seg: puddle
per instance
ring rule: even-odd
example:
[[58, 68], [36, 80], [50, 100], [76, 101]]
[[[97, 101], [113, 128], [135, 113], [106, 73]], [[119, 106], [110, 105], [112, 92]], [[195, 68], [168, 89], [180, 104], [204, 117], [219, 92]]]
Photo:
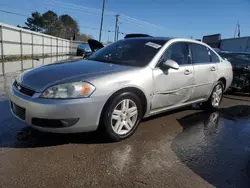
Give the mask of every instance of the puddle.
[[173, 141], [171, 147], [172, 149], [181, 161], [192, 170], [204, 179], [216, 187], [250, 187], [250, 175], [249, 170], [250, 150], [248, 150], [250, 143], [250, 119], [249, 121], [250, 110], [250, 106], [235, 106], [230, 108], [220, 109], [219, 111], [210, 113], [204, 112], [196, 113], [185, 117], [178, 120], [183, 129], [183, 130]]

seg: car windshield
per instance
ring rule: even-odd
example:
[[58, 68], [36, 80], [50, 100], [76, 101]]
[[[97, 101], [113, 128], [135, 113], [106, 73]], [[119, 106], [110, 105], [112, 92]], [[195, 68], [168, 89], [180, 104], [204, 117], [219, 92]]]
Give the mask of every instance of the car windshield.
[[222, 56], [220, 57], [227, 58], [227, 60], [231, 62], [233, 65], [237, 65], [248, 64], [250, 65], [250, 54], [234, 53], [221, 53], [220, 55]]
[[84, 50], [87, 52], [91, 52], [90, 46], [87, 44], [81, 44], [77, 47]]
[[166, 40], [162, 40], [146, 39], [139, 38], [135, 39], [136, 38], [132, 39], [127, 39], [121, 40], [110, 45], [97, 51], [88, 58], [89, 60], [98, 61], [116, 64], [121, 64], [130, 66], [134, 66], [141, 67], [146, 66], [161, 48], [166, 42]]

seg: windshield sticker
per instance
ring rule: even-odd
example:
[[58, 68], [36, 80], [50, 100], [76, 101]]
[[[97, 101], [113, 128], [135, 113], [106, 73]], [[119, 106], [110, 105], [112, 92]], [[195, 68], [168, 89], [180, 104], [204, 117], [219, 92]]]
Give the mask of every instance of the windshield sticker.
[[147, 42], [145, 45], [152, 47], [156, 49], [160, 48], [161, 46], [161, 45], [151, 42]]

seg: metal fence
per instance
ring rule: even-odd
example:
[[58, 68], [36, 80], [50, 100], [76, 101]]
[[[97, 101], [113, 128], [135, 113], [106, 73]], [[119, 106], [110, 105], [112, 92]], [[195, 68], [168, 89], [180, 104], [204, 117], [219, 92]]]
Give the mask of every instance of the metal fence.
[[[66, 55], [71, 53], [71, 41], [64, 39], [55, 37], [24, 29], [17, 27], [11, 26], [0, 22], [0, 55], [1, 59], [0, 64], [0, 76], [10, 71], [8, 69], [22, 70], [26, 69], [22, 59], [25, 57], [46, 56], [55, 56]], [[17, 61], [20, 63], [13, 64], [13, 61], [7, 61], [7, 59], [13, 57], [20, 57], [21, 61]], [[32, 63], [32, 68], [35, 65]]]

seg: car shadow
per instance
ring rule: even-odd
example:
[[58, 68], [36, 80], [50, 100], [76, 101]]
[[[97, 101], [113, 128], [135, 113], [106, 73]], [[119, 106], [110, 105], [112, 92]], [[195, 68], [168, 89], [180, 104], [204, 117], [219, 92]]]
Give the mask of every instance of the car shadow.
[[109, 143], [109, 141], [97, 132], [82, 133], [72, 134], [63, 134], [47, 133], [38, 131], [32, 128], [31, 127], [15, 118], [12, 114], [9, 107], [9, 102], [7, 97], [0, 97], [0, 113], [1, 111], [0, 118], [0, 148], [6, 147], [13, 148], [22, 148], [43, 147], [61, 145], [65, 144], [74, 143], [82, 143], [86, 144], [99, 143]]
[[[237, 98], [238, 95], [225, 95], [224, 98], [231, 99], [232, 100], [243, 101], [250, 102], [250, 96], [249, 99], [247, 99]], [[246, 96], [245, 95], [245, 97], [246, 97]]]
[[176, 136], [172, 142], [171, 147], [181, 162], [205, 180], [216, 187], [250, 187], [250, 127], [249, 129], [250, 106], [239, 105], [234, 107], [219, 109], [218, 111], [210, 112], [200, 112], [189, 115], [177, 120], [183, 128], [183, 131]]
[[226, 91], [225, 95], [226, 94], [227, 95], [238, 96], [245, 97], [249, 97], [249, 93], [239, 92]]
[[[8, 99], [6, 96], [5, 99], [0, 101], [0, 109], [1, 113], [0, 120], [0, 148], [27, 148], [46, 147], [73, 143], [74, 144], [101, 144], [110, 143], [110, 141], [101, 134], [101, 132], [78, 133], [72, 134], [61, 134], [41, 132], [36, 130], [24, 123], [15, 118], [10, 111]], [[188, 110], [191, 108], [198, 108], [196, 107], [187, 107], [184, 108], [164, 113], [147, 118], [143, 120], [143, 122], [162, 117], [168, 115], [176, 113], [181, 111]]]

